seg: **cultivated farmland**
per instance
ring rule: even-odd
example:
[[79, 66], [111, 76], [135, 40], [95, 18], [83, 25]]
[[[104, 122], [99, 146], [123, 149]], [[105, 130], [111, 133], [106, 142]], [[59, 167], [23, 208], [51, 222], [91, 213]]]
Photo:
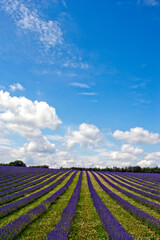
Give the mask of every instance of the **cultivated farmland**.
[[102, 172], [79, 171], [54, 169], [18, 167], [0, 166], [0, 240], [10, 239], [25, 240], [47, 240], [54, 239], [58, 240], [71, 239], [92, 240], [113, 239], [154, 239], [152, 240], [160, 239], [160, 174], [134, 173]]

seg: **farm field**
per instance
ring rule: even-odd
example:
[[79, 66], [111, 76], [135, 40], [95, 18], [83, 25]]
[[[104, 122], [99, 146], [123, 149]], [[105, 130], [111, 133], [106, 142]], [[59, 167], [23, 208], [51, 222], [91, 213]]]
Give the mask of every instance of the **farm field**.
[[29, 240], [72, 239], [70, 240], [78, 239], [82, 240], [87, 239], [99, 240], [106, 239], [141, 239], [156, 240], [160, 239], [160, 174], [138, 173], [100, 172], [67, 170], [57, 169], [0, 166], [0, 240], [10, 239]]

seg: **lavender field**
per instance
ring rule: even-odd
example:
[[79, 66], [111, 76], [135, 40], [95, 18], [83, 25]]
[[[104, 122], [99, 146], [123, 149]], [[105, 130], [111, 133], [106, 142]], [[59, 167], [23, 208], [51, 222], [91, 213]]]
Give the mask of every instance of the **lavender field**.
[[80, 171], [40, 168], [18, 167], [0, 166], [0, 240], [8, 239], [45, 240], [55, 239], [59, 240], [68, 239], [116, 239], [114, 240], [123, 239], [160, 239], [160, 174], [138, 173], [129, 173]]

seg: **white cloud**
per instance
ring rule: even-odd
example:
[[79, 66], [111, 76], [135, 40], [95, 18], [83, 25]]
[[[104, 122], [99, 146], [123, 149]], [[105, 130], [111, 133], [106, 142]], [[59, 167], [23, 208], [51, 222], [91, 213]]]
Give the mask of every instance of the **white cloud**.
[[[136, 155], [135, 157], [135, 154], [129, 152], [115, 151], [110, 151], [108, 152], [102, 152], [100, 153], [100, 157], [107, 158], [109, 160], [118, 160], [127, 161], [125, 160], [130, 161], [136, 160], [138, 159]], [[120, 165], [120, 161], [119, 164], [117, 165]]]
[[55, 141], [61, 141], [59, 142], [63, 141], [64, 137], [59, 135], [47, 135], [47, 137], [46, 135], [47, 139]]
[[97, 93], [93, 92], [83, 92], [78, 94], [80, 94], [81, 95], [92, 96], [99, 95]]
[[15, 22], [18, 27], [24, 30], [29, 30], [27, 31], [33, 32], [37, 34], [40, 42], [44, 44], [45, 47], [50, 48], [48, 47], [53, 47], [57, 44], [61, 44], [63, 40], [62, 36], [63, 34], [58, 21], [50, 21], [52, 20], [47, 21], [43, 19], [39, 16], [38, 11], [34, 8], [30, 8], [33, 6], [32, 5], [22, 0], [1, 0], [2, 5], [6, 12], [11, 15], [11, 16]]
[[30, 138], [42, 135], [40, 129], [49, 128], [54, 130], [58, 128], [58, 126], [62, 123], [61, 121], [56, 114], [56, 112], [55, 108], [51, 107], [45, 102], [32, 101], [24, 97], [11, 97], [9, 93], [7, 92], [3, 92], [1, 89], [0, 94], [0, 120], [6, 127], [9, 131], [17, 132], [18, 133], [24, 137], [29, 138]]
[[158, 133], [153, 133], [140, 127], [134, 127], [136, 128], [131, 128], [130, 131], [122, 132], [124, 131], [117, 130], [113, 133], [113, 137], [118, 140], [123, 140], [129, 142], [127, 143], [138, 144], [155, 144], [160, 142], [159, 135]]
[[75, 144], [79, 144], [82, 147], [90, 147], [97, 148], [99, 143], [102, 139], [102, 135], [99, 129], [94, 125], [90, 124], [83, 123], [79, 126], [79, 130], [77, 131], [70, 131], [70, 135], [67, 135], [65, 138], [65, 144], [68, 148], [72, 148]]
[[10, 85], [10, 89], [13, 93], [16, 89], [17, 90], [23, 91], [24, 89], [24, 88], [20, 83], [16, 83], [12, 85]]
[[159, 5], [159, 2], [156, 0], [138, 0], [138, 4], [143, 4], [149, 6], [155, 6]]
[[73, 58], [74, 60], [73, 61], [70, 59], [65, 59], [65, 63], [64, 61], [63, 66], [66, 68], [71, 68], [76, 69], [77, 68], [85, 70], [89, 68], [89, 64], [82, 62], [81, 59], [76, 59], [74, 56]]
[[147, 160], [149, 161], [145, 160], [142, 160], [138, 162], [137, 165], [141, 167], [154, 167], [155, 165], [155, 161], [153, 160]]
[[134, 154], [138, 154], [136, 155], [140, 154], [143, 154], [144, 152], [144, 150], [140, 148], [134, 147], [132, 145], [128, 144], [123, 144], [121, 147], [121, 152], [131, 153]]
[[4, 138], [0, 138], [0, 145], [10, 145], [11, 143], [12, 142], [8, 139]]
[[19, 160], [17, 159], [24, 161], [25, 161], [24, 156], [24, 154], [19, 150], [21, 149], [16, 149], [11, 147], [5, 146], [0, 146], [0, 154], [1, 158], [0, 159], [0, 163], [8, 163], [12, 161]]
[[42, 136], [32, 141], [28, 144], [25, 144], [24, 146], [24, 150], [28, 152], [43, 153], [53, 154], [55, 151], [55, 145], [50, 143], [47, 139], [45, 139], [47, 138]]
[[73, 82], [69, 85], [76, 87], [85, 88], [89, 89], [90, 88], [89, 85], [85, 84], [86, 83]]
[[150, 160], [159, 160], [160, 162], [160, 152], [152, 152], [154, 153], [150, 153], [145, 156], [145, 159]]

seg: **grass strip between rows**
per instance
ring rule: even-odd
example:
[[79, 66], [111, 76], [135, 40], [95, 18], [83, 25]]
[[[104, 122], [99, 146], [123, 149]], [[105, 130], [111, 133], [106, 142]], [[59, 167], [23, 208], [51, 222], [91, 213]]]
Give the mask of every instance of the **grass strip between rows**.
[[79, 198], [76, 211], [76, 214], [72, 223], [71, 227], [71, 231], [69, 237], [70, 240], [82, 240], [86, 239], [93, 240], [107, 240], [109, 239], [101, 223], [97, 212], [93, 204], [89, 190], [87, 180], [86, 172], [84, 171], [83, 170], [81, 190]]
[[[0, 189], [0, 196], [2, 196], [2, 191], [6, 190], [10, 191], [10, 188], [12, 188], [12, 191], [17, 191], [17, 190], [19, 191], [18, 187], [21, 188], [26, 187], [26, 184], [33, 182], [38, 179], [40, 179], [44, 177], [50, 176], [56, 174], [56, 171], [55, 173], [45, 174], [41, 174], [31, 177], [33, 178], [28, 178], [22, 181], [20, 181], [17, 183], [11, 184], [8, 186], [4, 186], [1, 188]], [[9, 192], [8, 194], [10, 194]]]
[[18, 236], [24, 229], [36, 219], [42, 215], [50, 206], [52, 204], [53, 204], [60, 195], [63, 194], [71, 183], [73, 179], [77, 173], [77, 170], [62, 188], [61, 188], [50, 197], [48, 198], [40, 204], [33, 209], [29, 211], [25, 214], [16, 219], [12, 222], [0, 229], [0, 240], [12, 240]]
[[39, 190], [43, 187], [48, 185], [49, 184], [55, 179], [59, 176], [60, 176], [64, 173], [62, 172], [58, 173], [60, 174], [55, 174], [50, 176], [46, 176], [42, 178], [28, 184], [27, 185], [26, 189], [22, 190], [6, 196], [0, 198], [0, 205], [4, 205], [5, 204], [13, 201], [19, 198], [25, 197], [27, 194], [27, 198], [30, 194], [31, 193], [37, 191], [35, 190]]
[[[115, 177], [119, 179], [130, 186], [132, 186], [140, 190], [141, 189], [144, 191], [146, 191], [153, 194], [158, 195], [160, 195], [160, 191], [153, 190], [149, 188], [145, 187], [135, 184], [130, 181], [126, 180], [121, 177], [121, 178], [117, 176]], [[106, 174], [107, 176], [110, 174]], [[158, 196], [159, 197], [160, 199], [160, 196]]]
[[[58, 180], [49, 186], [39, 191], [34, 193], [29, 196], [13, 202], [5, 205], [1, 207], [0, 208], [0, 218], [1, 218], [8, 215], [9, 214], [17, 210], [30, 203], [34, 201], [40, 197], [47, 193], [53, 189], [68, 175], [69, 175], [70, 172], [68, 172]], [[55, 180], [60, 174], [61, 176], [61, 173], [54, 177]]]
[[88, 184], [91, 195], [93, 202], [94, 205], [97, 211], [103, 225], [105, 230], [107, 233], [109, 237], [109, 239], [116, 240], [124, 239], [131, 240], [133, 239], [131, 235], [125, 231], [125, 230], [120, 224], [114, 217], [106, 206], [101, 199], [95, 190], [90, 179], [88, 172], [87, 171], [87, 176]]
[[108, 180], [105, 175], [98, 173], [99, 175], [100, 176], [111, 186], [115, 189], [124, 194], [128, 197], [133, 199], [138, 202], [146, 206], [151, 208], [152, 209], [153, 209], [159, 213], [160, 213], [160, 205], [148, 200], [136, 195], [131, 193], [132, 192], [126, 191], [123, 187], [119, 187], [119, 184], [115, 184], [113, 183], [118, 183], [118, 181], [115, 181], [117, 180], [111, 177], [109, 178], [113, 181]]
[[107, 194], [112, 198], [121, 206], [127, 211], [141, 221], [145, 224], [148, 225], [149, 228], [159, 234], [160, 234], [160, 220], [139, 209], [133, 205], [131, 204], [127, 201], [123, 199], [119, 196], [113, 192], [103, 184], [102, 183], [96, 175], [92, 172], [93, 175], [98, 183]]
[[[63, 193], [57, 200], [57, 201], [52, 204], [47, 211], [26, 228], [16, 239], [17, 240], [42, 240], [46, 237], [49, 232], [53, 230], [53, 228], [61, 219], [61, 215], [63, 211], [67, 205], [72, 195], [78, 181], [79, 175], [80, 172], [78, 172], [70, 185], [66, 190], [64, 195]], [[59, 189], [67, 182], [71, 176], [70, 174], [65, 180], [62, 186], [62, 183], [60, 184]], [[56, 192], [58, 189], [55, 191]]]
[[64, 239], [62, 240], [67, 240], [68, 238], [69, 232], [71, 228], [71, 224], [74, 217], [76, 213], [76, 208], [78, 200], [81, 187], [82, 177], [82, 170], [81, 172], [78, 181], [78, 182], [70, 199], [68, 204], [62, 213], [62, 216], [60, 222], [59, 222], [55, 225], [53, 230], [45, 237], [45, 240], [53, 240], [51, 239], [57, 240]]
[[[155, 232], [148, 228], [149, 227], [137, 219], [122, 207], [112, 198], [104, 191], [98, 183], [93, 175], [89, 171], [89, 175], [92, 183], [96, 191], [101, 199], [110, 211], [112, 214], [126, 231], [132, 235], [134, 239], [138, 240], [159, 240], [160, 238], [159, 234], [155, 233]], [[101, 178], [100, 180], [105, 186], [105, 181]], [[100, 178], [98, 175], [96, 176]]]
[[[130, 177], [122, 176], [118, 176], [121, 177], [123, 179], [128, 181], [132, 183], [136, 183], [138, 185], [148, 187], [152, 189], [154, 189], [160, 191], [160, 187], [151, 185], [149, 183], [145, 183], [138, 180], [136, 180]], [[110, 175], [115, 176], [114, 174], [110, 173]]]
[[[33, 201], [33, 202], [26, 205], [10, 214], [4, 217], [0, 220], [0, 228], [1, 228], [9, 223], [13, 221], [17, 218], [26, 213], [30, 210], [34, 208], [38, 205], [40, 204], [57, 191], [66, 183], [74, 172], [71, 172], [67, 177], [52, 190], [40, 197]], [[55, 183], [58, 180], [63, 176], [66, 174], [66, 170], [63, 175], [58, 177], [51, 183]]]
[[[124, 187], [130, 190], [135, 192], [136, 193], [141, 194], [139, 195], [147, 197], [153, 201], [156, 200], [158, 202], [160, 202], [160, 196], [155, 195], [144, 191], [134, 187], [133, 187], [128, 184], [122, 182], [124, 181], [120, 181], [122, 180], [118, 178], [114, 176], [114, 178], [119, 182], [117, 183]], [[110, 178], [110, 175], [106, 175], [105, 173], [105, 176]]]

